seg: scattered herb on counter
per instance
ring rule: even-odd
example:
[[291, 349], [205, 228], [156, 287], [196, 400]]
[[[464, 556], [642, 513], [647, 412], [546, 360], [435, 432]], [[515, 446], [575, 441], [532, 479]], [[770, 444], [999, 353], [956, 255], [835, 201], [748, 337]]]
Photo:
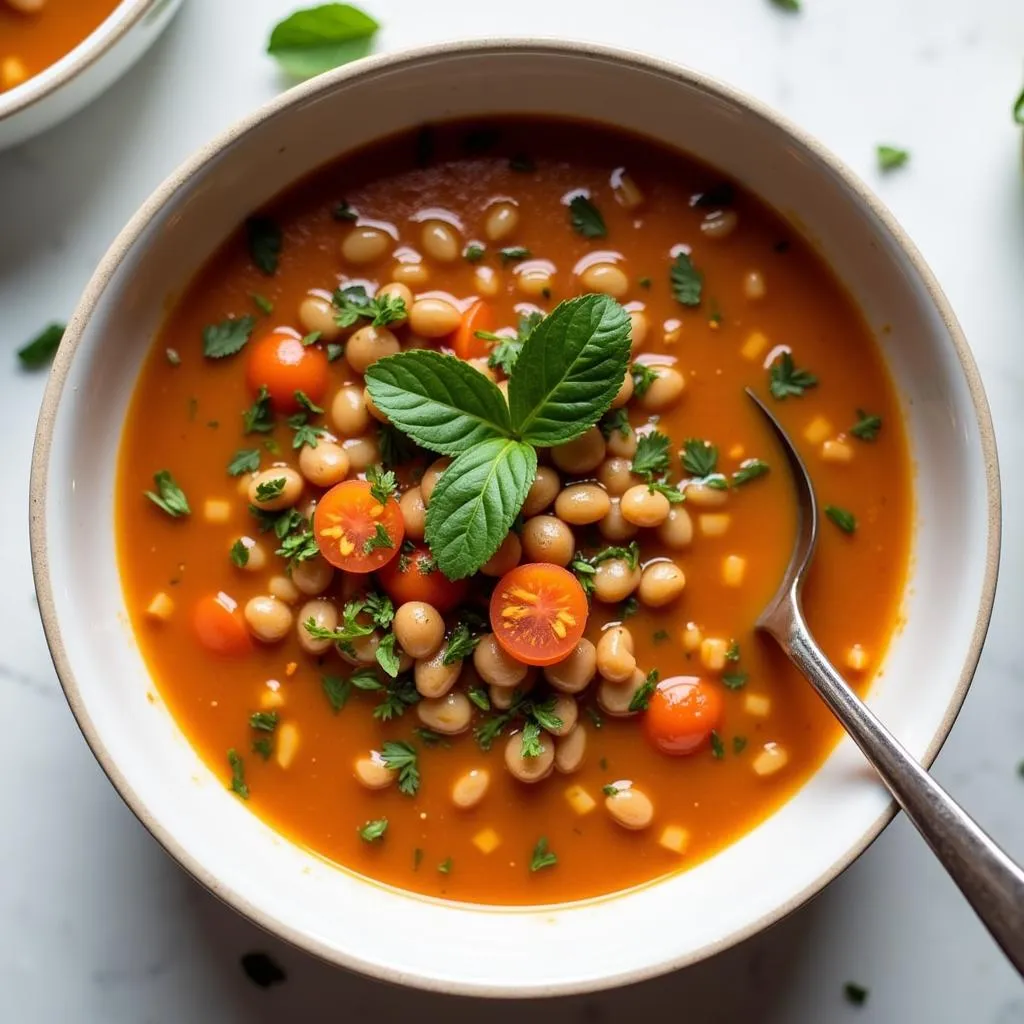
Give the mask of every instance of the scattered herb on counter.
[[26, 369], [37, 369], [50, 365], [59, 347], [66, 329], [65, 325], [56, 322], [48, 325], [37, 335], [16, 352], [22, 367]]
[[260, 988], [268, 988], [276, 984], [280, 984], [287, 980], [286, 972], [267, 954], [262, 952], [252, 952], [243, 955], [240, 959], [241, 966], [247, 978]]
[[878, 145], [876, 149], [876, 156], [879, 169], [884, 172], [893, 170], [903, 166], [907, 163], [910, 157], [909, 151], [888, 145]]
[[844, 996], [846, 1001], [856, 1006], [863, 1006], [867, 1000], [869, 993], [868, 989], [856, 983], [848, 982], [844, 986]]
[[373, 39], [380, 27], [377, 21], [355, 6], [341, 3], [329, 3], [295, 12], [280, 22], [273, 28], [266, 50], [287, 74], [297, 78], [309, 78], [367, 55], [370, 51]]

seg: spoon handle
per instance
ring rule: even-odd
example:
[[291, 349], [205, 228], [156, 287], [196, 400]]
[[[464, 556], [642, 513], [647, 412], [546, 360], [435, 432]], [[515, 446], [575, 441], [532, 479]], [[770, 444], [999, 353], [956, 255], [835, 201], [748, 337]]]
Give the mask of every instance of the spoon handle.
[[764, 627], [775, 636], [790, 659], [807, 678], [879, 774], [891, 793], [929, 845], [1019, 973], [1024, 974], [1024, 873], [917, 762], [840, 676], [811, 636], [795, 594]]

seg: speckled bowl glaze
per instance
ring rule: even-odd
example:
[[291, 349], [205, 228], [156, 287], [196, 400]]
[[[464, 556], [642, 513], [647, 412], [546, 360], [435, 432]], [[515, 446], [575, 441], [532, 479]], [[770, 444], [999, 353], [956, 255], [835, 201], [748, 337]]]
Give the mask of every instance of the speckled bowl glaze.
[[[322, 861], [266, 827], [204, 767], [163, 705], [147, 699], [153, 688], [128, 624], [117, 568], [112, 524], [115, 460], [127, 405], [147, 347], [168, 307], [198, 267], [246, 214], [323, 162], [383, 135], [444, 118], [533, 111], [591, 119], [631, 129], [692, 153], [745, 183], [809, 237], [856, 298], [877, 334], [901, 395], [917, 472], [913, 570], [905, 601], [905, 622], [870, 693], [871, 705], [922, 763], [931, 763], [953, 723], [976, 667], [994, 596], [999, 549], [999, 484], [992, 426], [977, 369], [955, 318], [927, 267], [887, 211], [848, 170], [810, 138], [755, 101], [699, 74], [637, 55], [575, 44], [532, 41], [485, 41], [423, 49], [361, 61], [288, 92], [216, 140], [166, 181], [127, 226], [101, 263], [73, 317], [49, 382], [38, 431], [31, 490], [31, 540], [39, 602], [55, 665], [82, 731], [118, 791], [154, 836], [202, 884], [257, 924], [328, 961], [398, 983], [451, 992], [496, 996], [555, 995], [629, 983], [693, 963], [767, 927], [820, 891], [863, 851], [893, 816], [892, 804], [850, 741], [842, 742], [815, 776], [780, 810], [723, 852], [689, 871], [610, 897], [566, 905], [514, 909], [446, 903], [388, 888]], [[396, 944], [395, 933], [420, 937]]]
[[52, 127], [90, 103], [130, 69], [152, 45], [170, 22], [183, 0], [124, 0], [99, 27], [77, 46], [55, 63], [17, 88], [0, 93], [0, 151], [18, 144]]

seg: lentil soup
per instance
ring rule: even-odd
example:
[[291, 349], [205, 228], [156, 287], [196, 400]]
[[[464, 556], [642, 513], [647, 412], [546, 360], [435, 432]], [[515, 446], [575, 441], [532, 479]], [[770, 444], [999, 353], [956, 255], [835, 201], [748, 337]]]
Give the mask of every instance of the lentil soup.
[[120, 0], [0, 0], [0, 93], [12, 89], [38, 74], [63, 57], [82, 42], [103, 23], [119, 4]]
[[877, 347], [853, 303], [805, 241], [759, 201], [703, 165], [630, 135], [587, 124], [509, 118], [485, 126], [450, 124], [386, 141], [320, 171], [252, 218], [199, 273], [173, 311], [144, 365], [123, 434], [117, 498], [120, 566], [132, 622], [159, 693], [206, 762], [252, 810], [300, 845], [376, 880], [443, 898], [502, 904], [562, 902], [608, 893], [694, 865], [753, 828], [806, 782], [836, 742], [839, 731], [808, 685], [751, 627], [782, 576], [795, 532], [795, 497], [780, 454], [742, 389], [765, 395], [806, 456], [827, 517], [805, 599], [808, 619], [827, 654], [863, 692], [898, 625], [911, 539], [911, 466], [896, 396]]

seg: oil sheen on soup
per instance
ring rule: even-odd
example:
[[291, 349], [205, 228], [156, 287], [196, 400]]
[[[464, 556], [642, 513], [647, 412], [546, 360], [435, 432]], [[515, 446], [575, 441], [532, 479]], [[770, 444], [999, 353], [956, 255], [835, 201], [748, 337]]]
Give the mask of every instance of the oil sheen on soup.
[[212, 771], [253, 811], [293, 841], [345, 867], [405, 889], [455, 899], [508, 905], [570, 901], [619, 890], [695, 865], [754, 827], [806, 782], [836, 743], [838, 731], [808, 686], [752, 626], [786, 566], [797, 515], [784, 461], [743, 389], [753, 387], [792, 434], [809, 466], [824, 510], [819, 551], [805, 597], [808, 620], [832, 661], [862, 691], [877, 670], [899, 619], [911, 535], [911, 468], [896, 395], [867, 325], [829, 270], [788, 224], [713, 169], [629, 135], [586, 124], [511, 119], [484, 125], [449, 124], [389, 140], [324, 169], [251, 217], [198, 274], [174, 308], [144, 365], [123, 435], [117, 495], [120, 568], [131, 618], [158, 693]]

